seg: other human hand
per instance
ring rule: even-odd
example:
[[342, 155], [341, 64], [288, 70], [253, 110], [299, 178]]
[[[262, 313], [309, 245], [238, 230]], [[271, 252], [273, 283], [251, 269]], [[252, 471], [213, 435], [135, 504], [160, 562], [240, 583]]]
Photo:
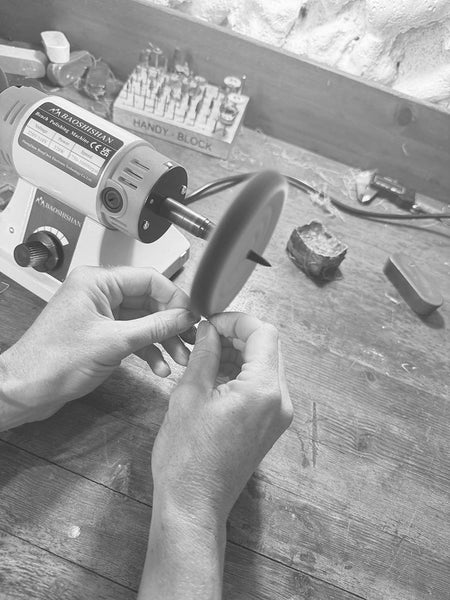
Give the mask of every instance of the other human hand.
[[213, 316], [210, 323], [204, 321], [199, 325], [196, 342], [182, 380], [172, 394], [166, 416], [156, 439], [152, 456], [152, 467], [157, 503], [175, 507], [175, 511], [198, 521], [224, 521], [241, 491], [261, 460], [292, 420], [293, 412], [285, 377], [278, 333], [276, 329], [254, 317], [240, 313], [224, 313]]
[[0, 428], [11, 427], [25, 422], [47, 418], [68, 401], [86, 394], [103, 382], [127, 355], [134, 352], [147, 361], [154, 373], [161, 376], [168, 376], [170, 369], [161, 352], [154, 344], [158, 341], [178, 364], [187, 365], [189, 352], [183, 342], [193, 343], [195, 335], [194, 324], [197, 318], [189, 312], [189, 297], [171, 281], [153, 269], [122, 267], [107, 269], [92, 267], [80, 267], [73, 270], [33, 324], [14, 345], [0, 356], [0, 396], [3, 396], [0, 408]]

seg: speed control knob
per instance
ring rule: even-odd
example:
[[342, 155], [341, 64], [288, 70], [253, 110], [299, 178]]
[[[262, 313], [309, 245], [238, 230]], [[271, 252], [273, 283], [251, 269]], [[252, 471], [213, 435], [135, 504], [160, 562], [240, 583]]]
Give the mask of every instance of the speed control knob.
[[42, 272], [48, 272], [53, 270], [60, 264], [62, 257], [62, 249], [60, 243], [56, 237], [46, 232], [37, 232], [29, 236], [26, 241], [18, 245], [14, 250], [14, 258], [17, 264], [23, 267], [32, 267], [36, 270]]

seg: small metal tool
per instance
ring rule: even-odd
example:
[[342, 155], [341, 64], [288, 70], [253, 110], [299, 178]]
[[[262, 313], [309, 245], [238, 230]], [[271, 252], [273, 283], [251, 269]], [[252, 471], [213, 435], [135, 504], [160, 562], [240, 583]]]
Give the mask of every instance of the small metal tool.
[[241, 79], [237, 77], [231, 75], [224, 78], [224, 82], [223, 82], [226, 94], [233, 93], [237, 93], [241, 89], [242, 83]]
[[154, 65], [157, 70], [159, 66], [160, 57], [161, 58], [163, 54], [163, 51], [158, 47], [153, 47], [152, 53], [154, 58]]
[[363, 204], [368, 204], [377, 197], [382, 197], [392, 202], [401, 208], [411, 211], [414, 207], [416, 199], [416, 194], [415, 190], [408, 188], [400, 183], [396, 180], [387, 176], [383, 176], [375, 172], [372, 176], [370, 182], [362, 194], [358, 198], [359, 202]]

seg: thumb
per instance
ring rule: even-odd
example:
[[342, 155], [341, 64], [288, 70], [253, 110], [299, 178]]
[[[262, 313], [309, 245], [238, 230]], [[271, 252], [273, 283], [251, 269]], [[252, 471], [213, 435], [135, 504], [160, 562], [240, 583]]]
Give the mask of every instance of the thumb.
[[115, 322], [116, 326], [119, 330], [119, 334], [124, 342], [128, 353], [133, 353], [151, 344], [160, 342], [184, 332], [193, 326], [197, 320], [195, 316], [186, 309], [178, 308], [172, 308], [135, 319]]
[[180, 385], [188, 385], [199, 388], [204, 391], [209, 391], [214, 387], [219, 369], [221, 354], [221, 345], [219, 336], [214, 326], [207, 321], [202, 321], [198, 327], [195, 345], [191, 353], [188, 364], [181, 380]]

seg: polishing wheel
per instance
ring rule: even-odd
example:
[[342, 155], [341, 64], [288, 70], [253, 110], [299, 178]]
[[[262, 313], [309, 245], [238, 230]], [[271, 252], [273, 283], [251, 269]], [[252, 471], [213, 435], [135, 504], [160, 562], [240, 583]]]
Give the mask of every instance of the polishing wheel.
[[271, 237], [279, 218], [287, 192], [287, 182], [283, 176], [275, 171], [263, 171], [252, 178], [239, 193], [214, 230], [208, 242], [195, 275], [191, 291], [191, 304], [194, 311], [207, 317], [224, 310], [243, 287], [256, 265], [247, 255], [252, 251], [262, 255]]

